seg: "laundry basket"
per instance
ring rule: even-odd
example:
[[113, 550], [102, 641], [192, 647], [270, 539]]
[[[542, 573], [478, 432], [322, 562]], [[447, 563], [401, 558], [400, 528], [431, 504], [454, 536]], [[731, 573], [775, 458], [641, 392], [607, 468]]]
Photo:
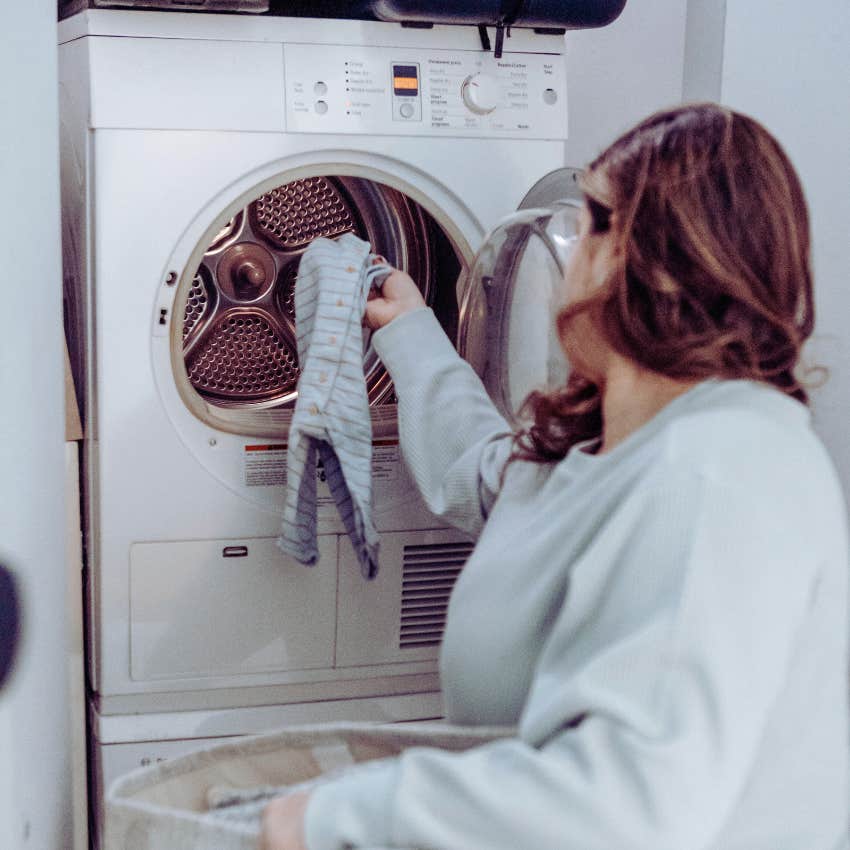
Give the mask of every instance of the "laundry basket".
[[505, 727], [459, 727], [430, 723], [382, 725], [362, 723], [339, 723], [298, 727], [208, 748], [124, 776], [115, 781], [107, 793], [106, 850], [257, 850], [257, 829], [219, 819], [207, 811], [207, 792], [214, 787], [250, 788], [295, 784], [311, 780], [336, 765], [358, 763], [397, 755], [407, 748], [424, 745], [458, 752], [513, 733]]

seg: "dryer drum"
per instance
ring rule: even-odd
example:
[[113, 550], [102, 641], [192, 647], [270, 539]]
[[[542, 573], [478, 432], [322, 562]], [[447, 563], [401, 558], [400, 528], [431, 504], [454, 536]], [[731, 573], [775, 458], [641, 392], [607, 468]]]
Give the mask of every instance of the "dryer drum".
[[[333, 238], [350, 231], [371, 244], [374, 252], [382, 254], [391, 264], [408, 272], [419, 284], [428, 303], [433, 303], [434, 291], [430, 222], [420, 206], [389, 186], [361, 178], [321, 176], [289, 181], [256, 198], [221, 230], [207, 248], [187, 295], [182, 332], [183, 354], [188, 377], [195, 390], [209, 403], [219, 407], [257, 409], [293, 405], [299, 373], [295, 333], [294, 288], [299, 260], [307, 246], [317, 237]], [[391, 400], [392, 382], [368, 344], [368, 332], [366, 338], [365, 372], [370, 405]]]

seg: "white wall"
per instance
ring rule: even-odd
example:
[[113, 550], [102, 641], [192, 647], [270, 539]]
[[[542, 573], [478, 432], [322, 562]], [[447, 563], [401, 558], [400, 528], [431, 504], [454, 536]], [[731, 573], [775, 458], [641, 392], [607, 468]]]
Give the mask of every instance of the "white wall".
[[717, 100], [759, 119], [781, 140], [801, 176], [811, 212], [818, 319], [814, 338], [807, 351], [807, 362], [825, 365], [831, 374], [825, 385], [812, 393], [815, 423], [838, 467], [846, 492], [850, 498], [850, 227], [850, 2], [843, 0], [701, 0], [628, 0], [623, 14], [608, 28], [567, 34], [570, 133], [566, 163], [582, 167], [622, 131], [655, 110], [685, 100]]
[[688, 102], [701, 101], [718, 101], [720, 97], [722, 78], [723, 44], [725, 36], [725, 22], [726, 0], [687, 0], [687, 15], [685, 49], [685, 63], [683, 77], [683, 100]]
[[654, 111], [679, 103], [682, 99], [684, 59], [688, 4], [683, 0], [629, 0], [617, 21], [605, 28], [566, 33], [568, 73], [569, 130], [566, 163], [575, 167], [583, 167], [621, 133]]
[[850, 496], [850, 282], [850, 2], [846, 0], [727, 0], [722, 70], [721, 101], [760, 120], [782, 143], [802, 178], [812, 219], [817, 315], [815, 338], [808, 351], [808, 360], [827, 366], [831, 374], [826, 384], [813, 394], [815, 423], [840, 471], [846, 494]]
[[29, 0], [4, 4], [0, 41], [0, 253], [2, 257], [3, 327], [0, 336], [0, 559], [17, 574], [24, 599], [24, 638], [17, 669], [0, 698], [0, 848], [11, 850], [56, 850], [70, 846], [70, 797], [67, 722], [68, 682], [66, 646], [63, 479], [64, 475], [63, 395], [55, 0]]

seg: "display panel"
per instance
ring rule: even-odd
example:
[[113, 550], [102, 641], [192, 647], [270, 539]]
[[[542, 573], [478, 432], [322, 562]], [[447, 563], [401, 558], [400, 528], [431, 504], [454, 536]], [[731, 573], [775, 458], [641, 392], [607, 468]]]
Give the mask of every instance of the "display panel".
[[418, 65], [398, 65], [394, 64], [392, 68], [393, 72], [393, 91], [396, 96], [409, 97], [416, 97], [419, 93], [419, 80]]

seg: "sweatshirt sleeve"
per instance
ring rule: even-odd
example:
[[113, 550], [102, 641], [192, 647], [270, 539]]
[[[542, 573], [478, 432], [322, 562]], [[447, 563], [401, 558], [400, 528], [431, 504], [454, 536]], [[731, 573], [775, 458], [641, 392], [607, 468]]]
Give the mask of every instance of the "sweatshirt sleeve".
[[[362, 773], [358, 771], [319, 789], [308, 804], [306, 830], [308, 850], [383, 847], [440, 850], [463, 848], [562, 850], [675, 850], [712, 846], [744, 788], [773, 705], [781, 691], [800, 625], [805, 620], [815, 584], [813, 560], [766, 503], [754, 503], [751, 492], [701, 481], [684, 491], [675, 487], [643, 492], [619, 507], [611, 532], [599, 538], [604, 554], [592, 548], [582, 557], [615, 566], [619, 585], [593, 598], [586, 587], [574, 586], [541, 654], [518, 735], [457, 754], [418, 748]], [[606, 603], [614, 593], [628, 593], [637, 599], [626, 617], [612, 617]]]
[[476, 535], [480, 530], [499, 491], [502, 472], [512, 448], [511, 428], [498, 412], [471, 366], [458, 355], [430, 309], [423, 308], [399, 317], [376, 332], [372, 338], [373, 345], [394, 381], [397, 398], [401, 447], [407, 465], [429, 509], [457, 527]]

